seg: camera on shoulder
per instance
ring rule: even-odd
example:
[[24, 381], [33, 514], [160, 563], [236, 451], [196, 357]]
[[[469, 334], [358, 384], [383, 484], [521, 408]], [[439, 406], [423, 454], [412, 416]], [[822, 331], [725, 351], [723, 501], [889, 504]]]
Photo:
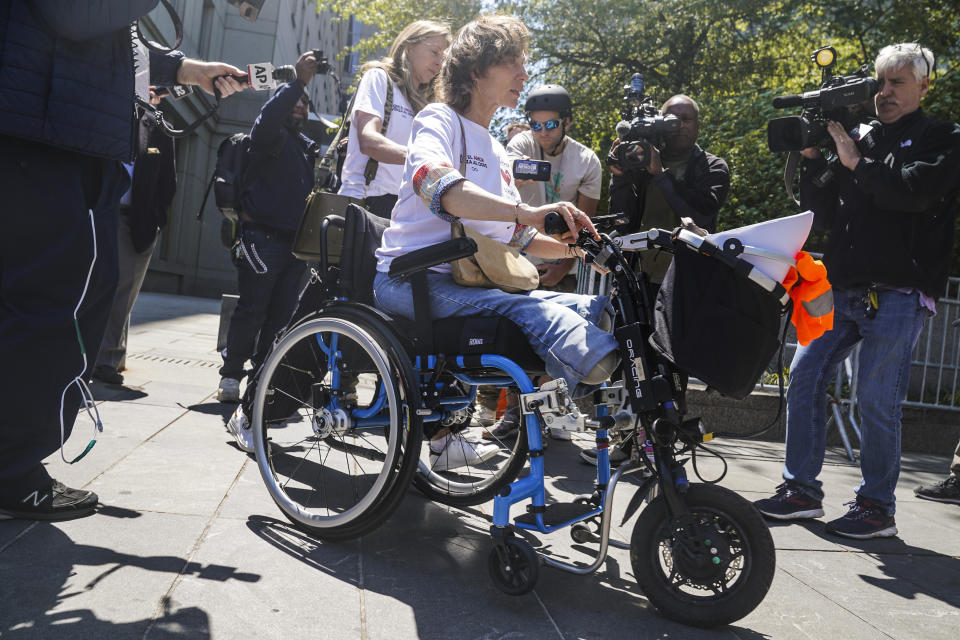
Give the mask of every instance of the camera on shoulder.
[[661, 149], [665, 136], [681, 129], [681, 120], [672, 114], [664, 116], [654, 105], [652, 98], [644, 93], [645, 89], [643, 74], [635, 73], [631, 78], [630, 83], [624, 86], [624, 106], [621, 112], [622, 119], [616, 126], [616, 133], [620, 143], [608, 159], [608, 163], [616, 165], [625, 170], [638, 169], [645, 169], [649, 166], [650, 158], [649, 146]]
[[801, 94], [780, 96], [773, 100], [773, 107], [778, 108], [802, 107], [801, 115], [776, 118], [768, 123], [767, 133], [769, 149], [774, 152], [790, 152], [812, 147], [833, 148], [833, 142], [826, 129], [827, 121], [834, 120], [843, 125], [845, 130], [852, 130], [871, 113], [869, 104], [879, 88], [877, 81], [869, 75], [865, 64], [855, 72], [845, 76], [836, 76], [831, 72], [836, 59], [836, 50], [829, 46], [815, 50], [810, 58], [823, 70], [820, 89]]

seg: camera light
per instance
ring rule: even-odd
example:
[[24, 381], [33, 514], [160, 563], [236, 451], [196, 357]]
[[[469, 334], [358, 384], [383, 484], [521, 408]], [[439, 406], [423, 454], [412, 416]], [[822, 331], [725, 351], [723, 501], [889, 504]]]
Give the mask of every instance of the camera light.
[[827, 46], [819, 49], [814, 52], [813, 57], [814, 62], [820, 67], [823, 68], [829, 67], [834, 64], [836, 57], [836, 52], [833, 47]]

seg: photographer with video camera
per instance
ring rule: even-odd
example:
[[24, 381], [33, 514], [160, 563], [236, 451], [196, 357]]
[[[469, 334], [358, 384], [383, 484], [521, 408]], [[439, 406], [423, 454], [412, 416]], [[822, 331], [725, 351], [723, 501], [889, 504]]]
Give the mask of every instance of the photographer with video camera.
[[927, 118], [919, 105], [928, 91], [934, 55], [916, 43], [883, 47], [874, 63], [878, 88], [875, 98], [878, 121], [868, 133], [858, 124], [856, 143], [843, 125], [831, 119], [825, 126], [840, 162], [830, 180], [821, 179], [827, 162], [819, 148], [804, 148], [800, 182], [800, 205], [815, 212], [815, 226], [829, 233], [824, 259], [834, 291], [834, 327], [797, 353], [791, 366], [787, 408], [786, 458], [783, 479], [774, 496], [754, 503], [765, 516], [779, 520], [816, 518], [824, 515], [822, 483], [818, 478], [824, 459], [826, 432], [826, 393], [837, 367], [856, 345], [861, 345], [857, 385], [860, 416], [862, 480], [847, 514], [826, 524], [828, 533], [859, 539], [896, 535], [894, 492], [900, 471], [901, 404], [906, 398], [912, 352], [926, 318], [935, 312], [934, 300], [944, 292], [950, 263], [957, 195], [960, 188], [960, 126]]
[[[81, 405], [94, 416], [97, 409], [84, 382], [100, 345], [117, 284], [117, 237], [119, 202], [130, 180], [121, 163], [133, 160], [137, 126], [136, 95], [146, 101], [149, 85], [198, 85], [211, 94], [215, 86], [224, 97], [244, 87], [226, 74], [242, 73], [231, 65], [186, 59], [179, 51], [165, 53], [149, 50], [132, 32], [130, 24], [153, 9], [159, 0], [99, 0], [80, 3], [63, 0], [11, 0], [0, 4], [0, 189], [4, 198], [4, 233], [0, 235], [0, 384], [6, 402], [0, 422], [0, 519], [63, 520], [92, 514], [99, 499], [92, 492], [71, 489], [49, 477], [42, 460], [59, 448], [68, 440]], [[74, 462], [94, 446], [92, 440]], [[97, 417], [95, 432], [103, 428]]]
[[[656, 228], [672, 229], [682, 225], [701, 233], [715, 231], [719, 210], [726, 198], [730, 184], [729, 168], [724, 160], [702, 149], [697, 143], [699, 132], [699, 106], [691, 97], [679, 93], [668, 99], [658, 112], [644, 93], [642, 76], [635, 73], [624, 92], [628, 105], [617, 128], [618, 139], [613, 144], [606, 160], [611, 172], [609, 213], [615, 217], [615, 230], [625, 234]], [[638, 254], [637, 258], [648, 278], [648, 297], [652, 302], [672, 260], [670, 254], [655, 249]], [[627, 444], [622, 442], [610, 450], [610, 464], [619, 465], [629, 459]], [[596, 465], [596, 449], [581, 451], [581, 459]]]
[[306, 87], [317, 72], [318, 60], [314, 51], [301, 54], [295, 66], [296, 78], [284, 85], [264, 104], [250, 132], [249, 156], [239, 214], [241, 233], [233, 254], [238, 276], [238, 303], [231, 317], [217, 397], [220, 402], [240, 402], [239, 384], [245, 374], [244, 365], [249, 358], [255, 371], [263, 361], [276, 334], [288, 321], [296, 305], [300, 283], [306, 273], [306, 263], [296, 258], [291, 251], [291, 246], [303, 212], [304, 204], [313, 184], [313, 165], [318, 145], [300, 131], [309, 114]]
[[[674, 126], [654, 127], [653, 140], [630, 134], [623, 122], [618, 127], [618, 137], [606, 159], [612, 174], [610, 186], [610, 214], [624, 221], [615, 227], [622, 233], [631, 233], [652, 228], [673, 228], [681, 226], [683, 218], [690, 218], [695, 225], [708, 232], [715, 232], [719, 210], [726, 198], [730, 184], [729, 168], [724, 160], [700, 148], [697, 143], [699, 131], [699, 105], [689, 96], [678, 94], [667, 100], [661, 108], [664, 123], [674, 122]], [[651, 284], [659, 285], [670, 263], [670, 255], [657, 251], [641, 253], [640, 260]]]

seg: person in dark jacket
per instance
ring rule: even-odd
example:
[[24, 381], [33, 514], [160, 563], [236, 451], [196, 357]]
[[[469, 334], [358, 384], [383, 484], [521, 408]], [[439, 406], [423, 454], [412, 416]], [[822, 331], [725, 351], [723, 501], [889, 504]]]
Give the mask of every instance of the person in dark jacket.
[[281, 88], [263, 107], [251, 130], [250, 156], [241, 203], [241, 239], [235, 251], [239, 294], [237, 306], [231, 317], [217, 398], [222, 402], [240, 402], [239, 384], [244, 375], [244, 364], [251, 358], [254, 370], [263, 362], [277, 332], [286, 325], [296, 305], [300, 283], [305, 274], [306, 264], [292, 255], [291, 245], [313, 183], [313, 164], [317, 149], [315, 143], [299, 132], [307, 116], [306, 86], [315, 74], [317, 62], [311, 52], [302, 55], [296, 65], [297, 78]]
[[[680, 128], [664, 137], [662, 148], [649, 145], [649, 159], [644, 158], [642, 146], [630, 154], [631, 169], [621, 166], [620, 141], [615, 142], [607, 158], [611, 171], [609, 212], [625, 221], [615, 227], [622, 235], [655, 228], [672, 229], [683, 225], [701, 232], [716, 232], [718, 215], [730, 188], [730, 172], [724, 160], [702, 149], [697, 143], [699, 131], [699, 106], [691, 97], [680, 94], [671, 97], [662, 105], [661, 114], [676, 116], [680, 121]], [[671, 261], [671, 255], [658, 249], [640, 253], [636, 259], [647, 276], [649, 301], [653, 302]], [[621, 444], [610, 450], [611, 464], [618, 465], [629, 459], [628, 450]], [[581, 459], [596, 465], [596, 448], [581, 451]], [[635, 168], [648, 159], [646, 169]], [[682, 386], [686, 387], [686, 376], [681, 376]]]
[[754, 503], [767, 517], [786, 520], [823, 516], [821, 471], [826, 441], [826, 391], [838, 365], [859, 343], [858, 404], [860, 413], [862, 481], [847, 514], [826, 524], [828, 533], [859, 539], [896, 535], [894, 492], [900, 471], [901, 404], [906, 398], [912, 352], [927, 316], [935, 312], [934, 302], [945, 290], [951, 253], [957, 194], [960, 189], [960, 128], [957, 124], [930, 120], [919, 106], [929, 87], [934, 58], [930, 51], [912, 43], [882, 48], [874, 64], [880, 89], [875, 98], [877, 121], [868, 133], [859, 126], [854, 140], [837, 121], [827, 124], [840, 162], [831, 181], [821, 184], [826, 163], [818, 149], [805, 149], [801, 177], [801, 205], [815, 212], [815, 226], [830, 233], [824, 260], [834, 290], [834, 328], [798, 352], [790, 368], [790, 386], [787, 398], [787, 448], [783, 479], [774, 496]]
[[[167, 211], [176, 193], [176, 175], [173, 139], [163, 133], [152, 113], [144, 112], [139, 121], [137, 157], [135, 163], [124, 165], [131, 174], [131, 188], [121, 197], [118, 236], [118, 285], [110, 312], [108, 322], [93, 370], [93, 378], [111, 384], [123, 384], [129, 317], [144, 280], [160, 231], [166, 225]], [[160, 101], [151, 89], [151, 103], [158, 105]]]
[[[4, 199], [4, 231], [0, 236], [0, 385], [6, 402], [0, 418], [0, 518], [59, 520], [92, 514], [99, 499], [92, 492], [73, 490], [52, 479], [41, 462], [68, 439], [82, 401], [83, 384], [100, 343], [117, 282], [117, 205], [130, 180], [120, 162], [133, 160], [136, 135], [134, 53], [131, 23], [157, 6], [157, 0], [95, 0], [79, 3], [68, 0], [9, 0], [0, 4], [0, 191]], [[217, 77], [242, 71], [230, 65], [187, 60], [180, 51], [165, 55], [149, 52], [150, 81], [156, 85], [197, 84], [212, 93], [214, 82], [224, 96], [242, 88], [234, 79]], [[148, 61], [138, 46], [141, 70]]]

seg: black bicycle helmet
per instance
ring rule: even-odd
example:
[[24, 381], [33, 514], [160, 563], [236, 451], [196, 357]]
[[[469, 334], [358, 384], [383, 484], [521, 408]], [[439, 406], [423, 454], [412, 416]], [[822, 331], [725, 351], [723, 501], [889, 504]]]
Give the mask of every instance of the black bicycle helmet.
[[526, 100], [524, 109], [526, 113], [542, 110], [551, 111], [557, 111], [562, 118], [572, 116], [572, 102], [568, 93], [562, 86], [554, 84], [549, 84], [538, 87], [530, 92]]

